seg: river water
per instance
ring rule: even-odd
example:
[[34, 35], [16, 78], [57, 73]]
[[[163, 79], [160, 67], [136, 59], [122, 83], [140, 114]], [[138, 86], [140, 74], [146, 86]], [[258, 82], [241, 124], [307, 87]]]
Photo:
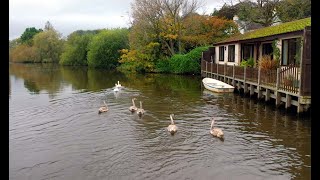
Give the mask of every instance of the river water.
[[[216, 94], [204, 89], [199, 76], [187, 76], [155, 74], [135, 74], [86, 68], [62, 67], [50, 64], [37, 65], [31, 64], [9, 64], [9, 179], [16, 180], [35, 179], [39, 180], [50, 179], [68, 180], [78, 179], [200, 179], [311, 179], [311, 118], [307, 116], [297, 116], [250, 98], [245, 98], [236, 93]], [[221, 140], [209, 134], [211, 117], [215, 117], [215, 125], [224, 131], [225, 139]], [[128, 109], [132, 104], [132, 97], [137, 97], [136, 106], [141, 100], [145, 113], [140, 119], [136, 113], [131, 113]], [[165, 129], [170, 123], [170, 114], [175, 114], [174, 119], [179, 131], [172, 137]], [[109, 111], [98, 115], [98, 110], [104, 100], [108, 105]], [[118, 80], [124, 87], [116, 94], [113, 89]]]

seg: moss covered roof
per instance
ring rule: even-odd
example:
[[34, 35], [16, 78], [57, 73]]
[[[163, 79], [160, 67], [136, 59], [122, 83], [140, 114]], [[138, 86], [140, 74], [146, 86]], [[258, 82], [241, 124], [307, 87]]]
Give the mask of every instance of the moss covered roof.
[[221, 41], [215, 44], [220, 44], [222, 43], [238, 41], [252, 39], [270, 36], [280, 34], [292, 32], [302, 30], [307, 26], [311, 26], [311, 17], [307, 18], [306, 18], [294, 21], [288, 22], [273, 26], [257, 29], [246, 33], [233, 36], [223, 41]]

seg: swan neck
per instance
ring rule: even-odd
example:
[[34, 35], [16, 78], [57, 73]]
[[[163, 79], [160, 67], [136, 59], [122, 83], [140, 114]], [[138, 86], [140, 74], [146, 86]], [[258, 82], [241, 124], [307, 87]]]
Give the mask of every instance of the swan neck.
[[174, 122], [172, 116], [170, 114], [171, 124], [174, 125]]
[[140, 100], [140, 109], [142, 109], [142, 102]]
[[214, 124], [214, 120], [212, 120], [211, 126], [211, 130], [213, 128]]
[[135, 105], [134, 99], [133, 98], [132, 101], [134, 107]]

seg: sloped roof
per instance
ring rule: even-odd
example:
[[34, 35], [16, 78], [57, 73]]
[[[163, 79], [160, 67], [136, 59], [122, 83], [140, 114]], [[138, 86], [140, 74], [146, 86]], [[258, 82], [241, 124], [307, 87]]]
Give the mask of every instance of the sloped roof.
[[306, 18], [294, 21], [288, 22], [273, 26], [257, 29], [246, 33], [233, 36], [223, 41], [221, 41], [215, 44], [227, 43], [228, 42], [240, 41], [245, 40], [258, 38], [270, 36], [274, 35], [287, 33], [297, 31], [303, 30], [306, 26], [311, 26], [311, 17], [307, 18]]

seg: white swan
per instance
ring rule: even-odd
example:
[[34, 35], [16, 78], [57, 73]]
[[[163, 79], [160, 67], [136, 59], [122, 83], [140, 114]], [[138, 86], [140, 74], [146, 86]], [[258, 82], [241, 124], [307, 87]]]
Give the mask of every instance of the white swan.
[[133, 112], [138, 110], [138, 109], [135, 104], [134, 100], [136, 100], [136, 98], [134, 98], [133, 97], [132, 102], [133, 105], [129, 107], [129, 111]]
[[210, 135], [211, 133], [214, 137], [215, 136], [219, 138], [223, 138], [224, 136], [224, 135], [223, 131], [219, 128], [213, 127], [214, 125], [214, 118], [212, 118], [212, 121], [210, 131]]
[[140, 100], [140, 108], [137, 109], [137, 114], [141, 117], [144, 113], [145, 112], [143, 108], [142, 107], [142, 103]]
[[171, 123], [167, 128], [167, 129], [172, 135], [177, 132], [177, 128], [178, 129], [176, 125], [174, 123], [173, 118], [174, 114], [172, 114], [170, 115]]
[[120, 89], [116, 86], [114, 89], [114, 92], [118, 92], [119, 90]]
[[116, 81], [119, 83], [114, 85], [116, 85], [116, 87], [121, 88], [123, 86], [118, 82], [120, 81]]
[[108, 110], [108, 107], [106, 103], [105, 104], [105, 100], [104, 102], [103, 100], [104, 104], [103, 106], [99, 108], [99, 114], [105, 112], [109, 111]]

